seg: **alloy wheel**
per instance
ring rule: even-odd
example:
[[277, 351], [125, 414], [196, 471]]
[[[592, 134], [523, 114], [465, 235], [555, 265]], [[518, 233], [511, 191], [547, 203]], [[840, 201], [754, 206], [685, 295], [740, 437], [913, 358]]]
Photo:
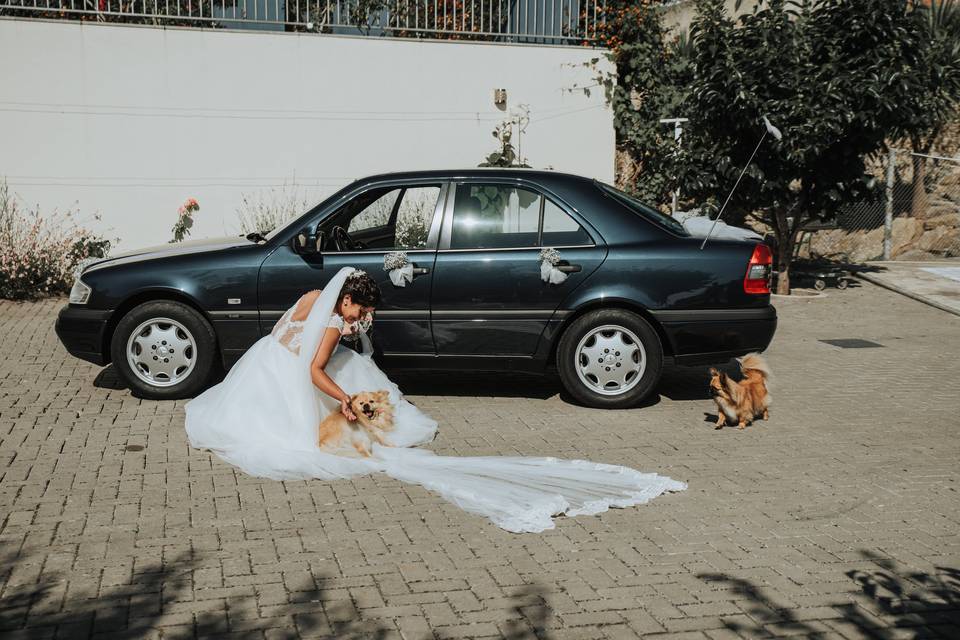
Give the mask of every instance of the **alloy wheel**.
[[610, 396], [620, 395], [630, 390], [642, 379], [646, 366], [646, 353], [640, 340], [632, 331], [620, 325], [602, 325], [591, 330], [580, 340], [575, 351], [575, 368], [580, 381], [589, 389], [600, 394]]
[[128, 339], [126, 351], [128, 363], [132, 371], [142, 381], [154, 387], [167, 387], [174, 386], [188, 377], [193, 370], [196, 363], [196, 341], [190, 331], [178, 321], [168, 318], [152, 318], [137, 326]]

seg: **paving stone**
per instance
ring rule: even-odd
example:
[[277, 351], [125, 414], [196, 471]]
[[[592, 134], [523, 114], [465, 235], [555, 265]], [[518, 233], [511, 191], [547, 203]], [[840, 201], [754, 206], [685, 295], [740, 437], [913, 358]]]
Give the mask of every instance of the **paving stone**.
[[[509, 534], [421, 489], [378, 476], [331, 482], [278, 482], [246, 477], [207, 452], [191, 450], [183, 430], [183, 401], [157, 402], [139, 399], [117, 385], [115, 374], [69, 357], [54, 335], [53, 324], [64, 299], [0, 304], [0, 637], [272, 638], [588, 638], [879, 637], [957, 637], [960, 563], [960, 441], [957, 437], [960, 318], [867, 284], [815, 299], [777, 300], [781, 327], [767, 355], [776, 376], [771, 420], [745, 429], [712, 429], [705, 368], [666, 368], [657, 401], [641, 409], [603, 413], [565, 403], [556, 379], [479, 375], [397, 374], [396, 380], [416, 404], [442, 422], [433, 450], [450, 455], [550, 455], [626, 465], [688, 481], [689, 489], [640, 507], [557, 521], [557, 529], [537, 535]], [[884, 345], [875, 349], [838, 349], [819, 340], [856, 337]]]

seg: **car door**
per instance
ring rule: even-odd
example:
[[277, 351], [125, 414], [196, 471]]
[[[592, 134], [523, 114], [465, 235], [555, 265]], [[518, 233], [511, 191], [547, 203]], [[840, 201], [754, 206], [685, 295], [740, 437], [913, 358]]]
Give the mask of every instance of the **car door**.
[[[431, 302], [434, 338], [439, 356], [533, 356], [544, 329], [566, 296], [603, 261], [605, 251], [598, 237], [572, 209], [537, 186], [522, 181], [461, 180], [451, 186], [436, 261]], [[541, 279], [539, 256], [542, 247], [557, 248], [569, 274], [562, 284], [548, 284]]]
[[[429, 302], [439, 226], [439, 216], [444, 204], [447, 184], [434, 180], [425, 182], [385, 183], [371, 185], [357, 193], [335, 211], [308, 225], [310, 231], [322, 233], [325, 241], [322, 253], [304, 256], [296, 253], [289, 242], [280, 247], [262, 264], [259, 280], [259, 296], [262, 332], [269, 332], [280, 317], [304, 292], [322, 287], [342, 268], [348, 266], [364, 270], [379, 283], [383, 299], [376, 310], [373, 337], [376, 348], [385, 355], [404, 354], [433, 355], [435, 351], [430, 327]], [[414, 280], [403, 287], [394, 286], [383, 266], [384, 256], [392, 251], [405, 251], [416, 268]], [[333, 238], [333, 229], [338, 226], [347, 231], [349, 237], [363, 245], [350, 249], [338, 248]]]

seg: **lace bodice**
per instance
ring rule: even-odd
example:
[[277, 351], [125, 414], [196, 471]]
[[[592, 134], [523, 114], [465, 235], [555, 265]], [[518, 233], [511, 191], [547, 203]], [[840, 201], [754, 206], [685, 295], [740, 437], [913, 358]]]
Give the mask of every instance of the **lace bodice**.
[[[271, 331], [271, 335], [283, 346], [298, 356], [302, 340], [302, 333], [306, 320], [293, 320], [293, 316], [305, 298], [301, 297], [295, 305], [286, 311]], [[343, 333], [345, 325], [342, 317], [337, 314], [333, 314], [327, 326], [332, 327]]]

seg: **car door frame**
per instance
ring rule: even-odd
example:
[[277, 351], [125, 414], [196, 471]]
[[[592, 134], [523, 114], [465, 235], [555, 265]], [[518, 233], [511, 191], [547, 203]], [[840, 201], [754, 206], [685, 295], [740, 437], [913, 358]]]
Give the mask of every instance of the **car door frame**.
[[[471, 176], [466, 177], [461, 176], [446, 178], [448, 185], [446, 204], [444, 209], [442, 227], [440, 231], [437, 251], [474, 251], [479, 249], [459, 249], [450, 247], [456, 189], [461, 184], [502, 184], [534, 191], [543, 197], [549, 199], [585, 229], [593, 242], [589, 245], [559, 245], [553, 248], [558, 249], [605, 245], [605, 241], [597, 230], [573, 207], [557, 194], [540, 183], [517, 177]], [[492, 251], [505, 251], [540, 248], [540, 246], [510, 247], [482, 249]], [[545, 202], [541, 204], [538, 240], [542, 234], [542, 225]]]
[[[415, 256], [422, 254], [428, 255], [425, 266], [431, 270], [426, 276], [431, 282], [427, 289], [424, 309], [416, 310], [419, 314], [411, 310], [377, 310], [376, 315], [385, 318], [397, 318], [416, 315], [426, 322], [427, 327], [431, 334], [432, 353], [416, 352], [419, 356], [436, 354], [436, 348], [430, 325], [430, 301], [438, 240], [451, 179], [445, 176], [426, 176], [418, 177], [394, 178], [364, 182], [327, 205], [300, 224], [294, 225], [278, 239], [277, 245], [264, 260], [261, 267], [270, 259], [275, 251], [289, 244], [300, 230], [307, 229], [314, 235], [327, 221], [351, 201], [372, 190], [392, 187], [435, 186], [439, 185], [440, 191], [431, 219], [425, 248], [405, 250], [412, 262], [417, 262]], [[369, 256], [373, 254], [385, 254], [398, 249], [373, 249], [353, 251], [322, 251], [312, 259], [324, 266], [331, 256]], [[266, 335], [282, 313], [278, 310], [265, 309], [258, 298], [262, 335]], [[384, 356], [406, 355], [389, 352]]]
[[[586, 220], [584, 216], [565, 200], [543, 184], [520, 177], [491, 176], [451, 176], [446, 194], [446, 200], [436, 253], [438, 260], [441, 253], [470, 252], [516, 252], [542, 249], [542, 231], [544, 211], [547, 199], [569, 216], [586, 231], [591, 240], [590, 245], [559, 245], [552, 247], [558, 250], [570, 249], [601, 248], [606, 256], [606, 242], [597, 229]], [[533, 246], [492, 248], [451, 248], [454, 209], [457, 190], [460, 186], [468, 184], [489, 184], [526, 189], [541, 196], [537, 238], [537, 244]], [[510, 354], [499, 355], [487, 354], [442, 354], [437, 339], [436, 318], [451, 316], [469, 316], [470, 312], [462, 312], [435, 309], [436, 301], [433, 295], [430, 302], [436, 354], [438, 363], [448, 359], [450, 366], [457, 362], [472, 362], [480, 366], [485, 361], [493, 363], [499, 362], [511, 368], [539, 370], [541, 346], [548, 326], [564, 314], [562, 301], [553, 309], [544, 312], [543, 324], [534, 349], [528, 355]], [[511, 311], [491, 312], [483, 313], [508, 318], [516, 313]], [[432, 283], [432, 291], [436, 290], [435, 279]], [[566, 296], [574, 292], [572, 288]], [[491, 366], [492, 370], [501, 366]]]

